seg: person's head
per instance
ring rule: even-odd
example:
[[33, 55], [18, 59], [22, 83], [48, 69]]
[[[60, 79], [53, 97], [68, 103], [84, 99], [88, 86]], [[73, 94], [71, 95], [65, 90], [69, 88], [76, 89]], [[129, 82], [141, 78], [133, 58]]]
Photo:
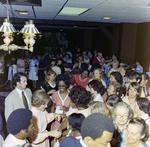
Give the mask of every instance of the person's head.
[[56, 65], [59, 66], [57, 65], [62, 65], [63, 61], [63, 59], [59, 57], [59, 58], [56, 59]]
[[89, 73], [88, 69], [84, 69], [80, 72], [82, 73], [80, 74], [82, 79], [86, 79], [88, 77]]
[[137, 66], [140, 65], [140, 61], [138, 60], [135, 61], [135, 62]]
[[85, 62], [83, 63], [90, 64], [90, 59], [89, 58], [85, 58], [84, 61]]
[[78, 107], [87, 108], [90, 101], [91, 101], [92, 97], [91, 93], [81, 86], [76, 86], [72, 87], [72, 88], [69, 93], [69, 98], [70, 96], [71, 101], [70, 103], [73, 108], [77, 107], [78, 109]]
[[82, 63], [81, 66], [82, 71], [83, 70], [88, 69], [88, 64], [86, 63]]
[[99, 68], [95, 68], [93, 72], [93, 78], [98, 79], [104, 80], [105, 78], [104, 79], [104, 74], [102, 70]]
[[67, 90], [67, 89], [70, 85], [70, 81], [68, 76], [64, 74], [61, 74], [57, 76], [56, 79], [56, 85], [60, 91], [61, 92], [63, 92]]
[[7, 129], [9, 133], [13, 135], [17, 138], [20, 139], [24, 139], [28, 137], [33, 133], [34, 129], [32, 114], [32, 113], [29, 109], [25, 109], [22, 108], [18, 109], [17, 109], [13, 111], [10, 115], [7, 120]]
[[99, 68], [101, 69], [101, 65], [98, 63], [93, 63], [90, 71], [91, 72], [95, 71], [93, 70]]
[[129, 87], [128, 92], [129, 98], [134, 99], [136, 99], [136, 97], [139, 97], [140, 93], [140, 85], [136, 82], [132, 82]]
[[118, 126], [120, 125], [124, 126], [125, 124], [126, 126], [129, 120], [130, 119], [131, 119], [133, 115], [133, 111], [129, 105], [124, 102], [120, 102], [116, 104], [113, 110], [112, 117], [114, 121], [115, 121]]
[[117, 60], [118, 56], [115, 52], [112, 56], [112, 60]]
[[138, 82], [136, 83], [140, 84], [142, 78], [140, 73], [136, 72], [133, 72], [129, 77], [129, 81], [130, 83], [134, 82]]
[[33, 60], [37, 59], [37, 56], [34, 54], [33, 53], [31, 57]]
[[113, 95], [109, 95], [106, 100], [106, 104], [110, 111], [112, 111], [114, 107], [118, 102], [122, 102], [122, 99], [117, 96], [117, 94], [111, 94]]
[[124, 77], [126, 72], [125, 68], [124, 67], [120, 67], [119, 70], [120, 74], [121, 72], [122, 77]]
[[115, 61], [112, 61], [112, 67], [115, 69], [119, 66], [119, 62], [117, 60], [113, 60]]
[[56, 73], [52, 70], [50, 70], [46, 73], [45, 80], [46, 85], [48, 82], [52, 82], [55, 81], [56, 75]]
[[38, 110], [45, 111], [45, 110], [47, 107], [47, 105], [50, 100], [49, 95], [43, 90], [42, 89], [34, 91], [33, 95], [32, 96], [31, 102], [32, 106], [36, 107]]
[[89, 82], [88, 85], [91, 93], [94, 94], [96, 92], [102, 95], [105, 93], [105, 88], [102, 84], [102, 83], [97, 80], [93, 80]]
[[72, 86], [75, 82], [73, 75], [70, 73], [72, 72], [66, 71], [64, 74], [69, 77], [70, 83]]
[[93, 101], [92, 100], [89, 104], [89, 112], [90, 114], [97, 113], [101, 113], [105, 115], [109, 118], [111, 119], [111, 114], [109, 110], [103, 102]]
[[50, 64], [51, 67], [55, 66], [56, 62], [56, 59], [54, 58], [52, 58]]
[[139, 143], [139, 141], [145, 137], [146, 131], [146, 127], [147, 129], [145, 121], [141, 118], [132, 118], [129, 122], [126, 133], [127, 136], [126, 143], [131, 146], [133, 145], [134, 146]]
[[125, 74], [126, 78], [129, 78], [130, 76], [133, 72], [131, 68], [129, 68], [131, 67], [127, 68]]
[[98, 54], [97, 53], [97, 50], [94, 50], [94, 55]]
[[107, 91], [108, 95], [117, 94], [118, 91], [121, 86], [118, 82], [114, 81], [116, 82], [111, 82], [107, 89]]
[[114, 130], [114, 127], [112, 122], [108, 117], [103, 114], [99, 113], [95, 113], [90, 115], [83, 121], [81, 128], [81, 135], [84, 142], [87, 146], [88, 147], [110, 147], [110, 142], [112, 138]]
[[140, 97], [137, 97], [136, 99], [136, 103], [134, 107], [134, 110], [138, 117], [142, 117], [145, 113], [146, 114], [150, 115], [150, 103], [149, 99]]
[[66, 60], [72, 59], [71, 58], [71, 57], [67, 52], [65, 55]]
[[149, 81], [149, 77], [148, 74], [144, 73], [142, 75], [142, 79], [140, 84], [141, 85], [139, 86], [146, 87], [147, 82]]
[[81, 69], [79, 67], [75, 67], [72, 71], [73, 76], [74, 75], [77, 74], [81, 74]]
[[80, 55], [78, 57], [79, 62], [82, 62], [83, 61], [83, 57], [84, 56]]
[[86, 117], [82, 114], [80, 113], [76, 114], [78, 113], [72, 113], [68, 118], [69, 127], [70, 127], [72, 131], [79, 131], [77, 132], [81, 133], [81, 127], [82, 123], [85, 118]]
[[84, 58], [88, 53], [87, 50], [83, 50], [82, 54]]
[[120, 72], [111, 72], [110, 76], [110, 80], [111, 82], [115, 81], [121, 84], [122, 85], [123, 84], [123, 80], [122, 76]]
[[14, 75], [12, 81], [14, 86], [15, 85], [18, 89], [23, 90], [26, 88], [27, 84], [27, 79], [26, 74], [19, 72], [15, 74]]
[[98, 52], [97, 55], [98, 58], [101, 59], [103, 58], [103, 56], [101, 52]]
[[79, 62], [80, 61], [76, 60], [74, 62], [74, 67], [79, 67]]
[[65, 71], [70, 71], [71, 72], [73, 67], [72, 63], [66, 63], [64, 64], [63, 64]]

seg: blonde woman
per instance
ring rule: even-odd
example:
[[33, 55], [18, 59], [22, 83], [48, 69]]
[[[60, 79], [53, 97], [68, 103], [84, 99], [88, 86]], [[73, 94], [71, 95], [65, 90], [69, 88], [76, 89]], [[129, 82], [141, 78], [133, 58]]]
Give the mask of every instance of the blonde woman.
[[55, 82], [56, 74], [53, 70], [49, 70], [46, 74], [45, 79], [46, 80], [42, 83], [41, 88], [42, 89], [47, 92], [47, 93], [50, 97], [54, 92], [58, 90], [58, 89]]

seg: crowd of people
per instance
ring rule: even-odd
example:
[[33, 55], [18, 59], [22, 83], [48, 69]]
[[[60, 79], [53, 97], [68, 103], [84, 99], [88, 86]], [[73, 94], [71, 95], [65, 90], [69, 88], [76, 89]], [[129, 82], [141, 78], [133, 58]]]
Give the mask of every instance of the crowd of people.
[[[22, 147], [26, 146], [31, 147], [90, 147], [101, 147], [105, 146], [120, 147], [150, 147], [150, 80], [149, 82], [150, 72], [144, 73], [139, 60], [135, 60], [135, 64], [128, 65], [120, 61], [117, 54], [113, 54], [111, 58], [104, 58], [102, 53], [95, 50], [93, 55], [89, 50], [82, 51], [77, 47], [76, 54], [72, 54], [70, 51], [55, 55], [51, 52], [42, 58], [42, 67], [44, 70], [43, 74], [44, 80], [38, 89], [37, 86], [39, 67], [40, 60], [33, 53], [31, 56], [27, 55], [23, 59], [23, 55], [20, 55], [17, 61], [12, 53], [9, 66], [8, 78], [11, 82], [10, 83], [11, 88], [13, 89], [5, 99], [5, 117], [7, 124], [7, 130], [9, 134], [5, 140], [5, 136], [1, 134], [1, 144], [5, 147]], [[32, 80], [33, 87], [34, 89], [27, 88], [27, 79]], [[27, 66], [29, 70], [28, 74], [26, 74], [26, 70]]]

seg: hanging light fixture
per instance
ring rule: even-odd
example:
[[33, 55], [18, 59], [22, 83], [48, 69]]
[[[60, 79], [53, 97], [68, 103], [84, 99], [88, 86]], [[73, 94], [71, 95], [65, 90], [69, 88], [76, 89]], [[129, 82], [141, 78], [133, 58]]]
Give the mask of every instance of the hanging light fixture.
[[40, 34], [40, 33], [33, 23], [33, 20], [29, 20], [29, 22], [26, 22], [26, 23], [22, 29], [21, 29], [20, 33], [22, 33], [23, 34], [24, 42], [26, 45], [27, 46], [19, 46], [14, 44], [10, 44], [13, 40], [13, 33], [17, 32], [16, 31], [12, 24], [9, 21], [8, 3], [8, 0], [7, 1], [7, 19], [4, 19], [3, 25], [0, 28], [0, 32], [4, 32], [5, 33], [1, 36], [6, 38], [3, 39], [3, 40], [5, 44], [0, 45], [0, 49], [5, 50], [3, 51], [8, 51], [10, 54], [10, 51], [14, 51], [18, 49], [23, 49], [28, 50], [32, 52], [33, 52], [33, 46], [35, 43], [35, 37], [36, 35], [34, 34]]

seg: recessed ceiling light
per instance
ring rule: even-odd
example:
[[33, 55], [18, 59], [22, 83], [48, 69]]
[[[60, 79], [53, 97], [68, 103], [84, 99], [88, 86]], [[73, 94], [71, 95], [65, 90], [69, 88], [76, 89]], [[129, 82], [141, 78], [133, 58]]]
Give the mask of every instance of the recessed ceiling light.
[[76, 16], [88, 10], [90, 8], [83, 8], [69, 7], [64, 7], [59, 14], [62, 15], [76, 15]]
[[112, 19], [112, 17], [104, 17], [101, 19]]
[[77, 27], [79, 26], [75, 26], [73, 27]]
[[59, 30], [62, 31], [64, 30]]
[[29, 13], [27, 12], [18, 12], [18, 14], [23, 15], [29, 15]]

